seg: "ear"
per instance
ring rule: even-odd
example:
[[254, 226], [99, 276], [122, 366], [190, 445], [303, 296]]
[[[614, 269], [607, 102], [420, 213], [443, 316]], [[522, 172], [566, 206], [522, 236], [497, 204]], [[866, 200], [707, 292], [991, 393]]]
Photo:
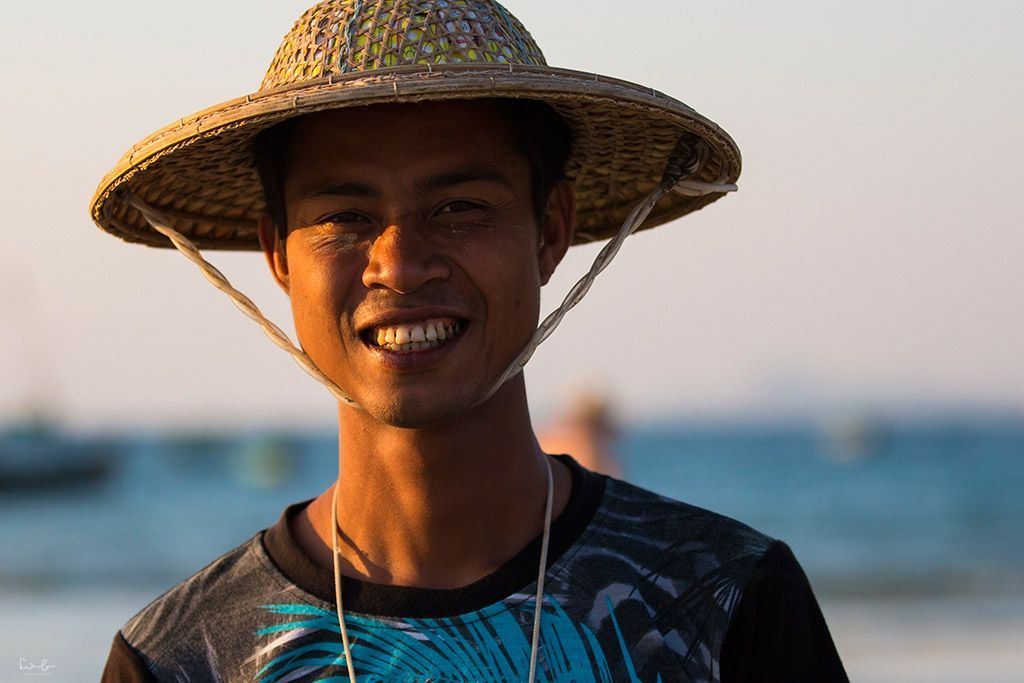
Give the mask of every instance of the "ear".
[[290, 291], [290, 285], [285, 246], [284, 242], [278, 236], [278, 232], [269, 214], [263, 213], [258, 220], [258, 234], [261, 247], [273, 276], [278, 284], [287, 295]]
[[539, 265], [542, 286], [547, 284], [571, 243], [575, 228], [575, 194], [573, 186], [569, 181], [563, 181], [557, 184], [549, 196], [547, 209], [541, 231], [541, 239], [539, 253]]

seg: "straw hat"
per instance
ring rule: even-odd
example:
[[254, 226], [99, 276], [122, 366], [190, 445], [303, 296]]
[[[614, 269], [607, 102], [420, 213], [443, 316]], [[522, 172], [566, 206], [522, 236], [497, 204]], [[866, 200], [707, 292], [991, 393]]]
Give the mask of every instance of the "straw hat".
[[[722, 196], [715, 188], [735, 182], [740, 172], [740, 151], [723, 129], [684, 104], [652, 89], [612, 78], [547, 66], [540, 50], [522, 24], [502, 6], [490, 0], [326, 0], [305, 11], [282, 42], [258, 91], [204, 110], [170, 124], [131, 147], [100, 183], [91, 203], [91, 217], [103, 229], [127, 241], [162, 247], [172, 246], [130, 202], [132, 195], [165, 216], [172, 227], [198, 246], [215, 249], [259, 249], [255, 222], [264, 209], [262, 190], [252, 161], [251, 144], [258, 132], [287, 119], [321, 110], [384, 103], [504, 97], [546, 101], [566, 119], [574, 133], [575, 145], [568, 169], [577, 193], [577, 243], [613, 236], [631, 209], [658, 184], [669, 158], [682, 136], [699, 142], [699, 167], [690, 177], [691, 189], [680, 187], [660, 198], [641, 228], [650, 228], [700, 208]], [[692, 192], [692, 185], [708, 184], [703, 192]]]

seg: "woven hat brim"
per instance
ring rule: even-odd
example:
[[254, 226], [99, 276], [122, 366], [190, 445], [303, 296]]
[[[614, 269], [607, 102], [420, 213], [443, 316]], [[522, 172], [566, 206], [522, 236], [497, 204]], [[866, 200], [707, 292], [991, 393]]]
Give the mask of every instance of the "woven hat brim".
[[[683, 103], [651, 89], [617, 79], [551, 67], [454, 64], [431, 67], [401, 67], [323, 79], [246, 96], [211, 107], [165, 127], [132, 147], [102, 180], [91, 202], [91, 217], [102, 229], [127, 241], [159, 247], [172, 247], [169, 240], [155, 231], [125, 199], [132, 193], [167, 216], [175, 229], [204, 249], [259, 250], [256, 222], [265, 207], [251, 152], [253, 138], [260, 132], [287, 119], [322, 110], [378, 104], [486, 98], [526, 98], [548, 102], [568, 121], [576, 138], [569, 168], [577, 198], [577, 244], [613, 236], [632, 207], [655, 187], [680, 136], [689, 133], [703, 139], [701, 166], [692, 179], [708, 183], [735, 183], [741, 171], [739, 148], [721, 128]], [[722, 192], [693, 197], [671, 192], [661, 199], [641, 228], [648, 229], [699, 209], [721, 197]]]

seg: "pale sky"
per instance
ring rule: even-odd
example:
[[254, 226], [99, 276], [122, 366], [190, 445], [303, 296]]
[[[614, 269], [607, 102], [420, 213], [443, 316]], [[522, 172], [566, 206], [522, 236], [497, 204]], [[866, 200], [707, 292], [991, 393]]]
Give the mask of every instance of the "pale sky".
[[[649, 85], [684, 101], [731, 132], [745, 155], [739, 194], [626, 243], [619, 257], [526, 368], [533, 406], [542, 415], [581, 382], [598, 382], [613, 392], [625, 417], [951, 408], [1024, 410], [1024, 243], [1020, 159], [1024, 158], [1024, 4], [1007, 2], [693, 2], [638, 0], [629, 3], [508, 0], [505, 5], [528, 26], [552, 65], [602, 73]], [[131, 144], [175, 118], [256, 89], [280, 39], [308, 2], [61, 1], [5, 7], [0, 78], [6, 90], [0, 116], [3, 202], [9, 226], [0, 278], [0, 420], [18, 415], [34, 398], [75, 426], [331, 424], [332, 399], [176, 253], [129, 245], [99, 231], [88, 220], [87, 203], [101, 177]], [[211, 254], [211, 258], [281, 325], [289, 327], [287, 301], [271, 281], [258, 254]], [[554, 307], [597, 251], [576, 247], [545, 291], [546, 311]]]

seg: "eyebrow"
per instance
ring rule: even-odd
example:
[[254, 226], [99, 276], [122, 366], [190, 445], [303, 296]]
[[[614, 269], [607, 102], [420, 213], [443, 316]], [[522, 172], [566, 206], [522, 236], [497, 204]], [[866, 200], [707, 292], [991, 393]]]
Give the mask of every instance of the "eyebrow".
[[487, 169], [475, 168], [468, 168], [449, 172], [427, 178], [416, 185], [417, 191], [423, 193], [440, 190], [467, 183], [476, 181], [493, 182], [503, 184], [508, 184], [508, 178], [499, 172]]
[[379, 194], [375, 189], [366, 184], [355, 182], [337, 182], [314, 188], [310, 188], [308, 195], [315, 198], [334, 196], [361, 197], [374, 197]]
[[[457, 186], [465, 183], [483, 181], [508, 185], [508, 178], [500, 172], [482, 168], [466, 168], [443, 173], [426, 178], [416, 183], [415, 190], [418, 194], [424, 194]], [[308, 196], [317, 198], [335, 196], [372, 198], [380, 195], [379, 191], [371, 185], [356, 181], [345, 181], [343, 182], [331, 182], [318, 187], [311, 187], [308, 192]]]

